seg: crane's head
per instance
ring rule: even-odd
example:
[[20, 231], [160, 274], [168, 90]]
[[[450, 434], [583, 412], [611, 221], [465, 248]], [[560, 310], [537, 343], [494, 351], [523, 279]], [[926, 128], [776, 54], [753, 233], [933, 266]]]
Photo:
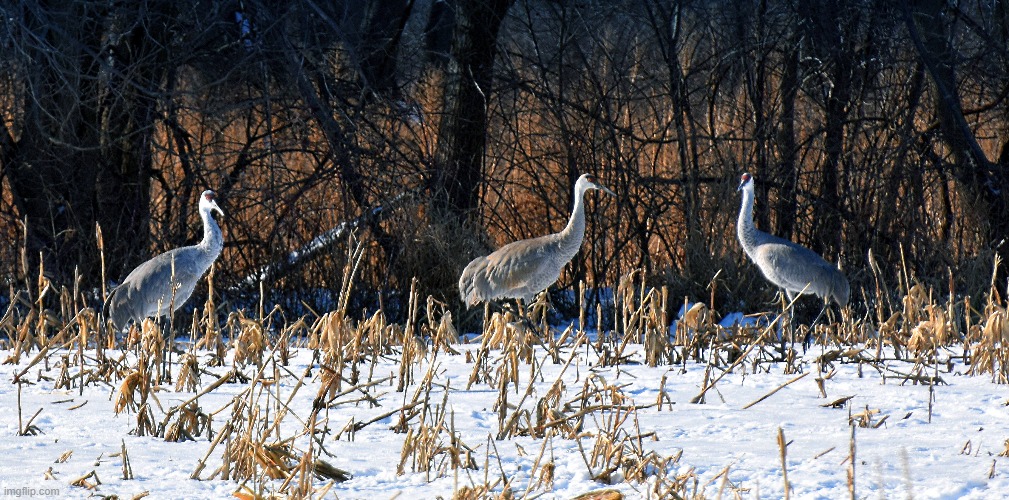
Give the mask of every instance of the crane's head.
[[215, 209], [223, 218], [224, 214], [223, 212], [216, 202], [216, 193], [212, 190], [207, 190], [202, 193], [199, 204], [199, 207], [201, 211], [209, 212]]
[[748, 173], [743, 173], [740, 178], [740, 182], [737, 188], [737, 192], [748, 188], [752, 188], [753, 184], [753, 180], [752, 176]]
[[579, 178], [576, 184], [576, 188], [579, 192], [583, 192], [589, 189], [595, 189], [600, 190], [612, 196], [616, 196], [616, 193], [599, 183], [593, 174], [582, 174]]

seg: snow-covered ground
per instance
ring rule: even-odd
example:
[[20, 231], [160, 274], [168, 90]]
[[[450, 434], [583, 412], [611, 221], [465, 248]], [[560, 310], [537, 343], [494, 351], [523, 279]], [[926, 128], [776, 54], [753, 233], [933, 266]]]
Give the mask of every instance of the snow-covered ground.
[[[460, 354], [429, 353], [413, 370], [414, 381], [403, 392], [396, 391], [400, 371], [395, 354], [361, 366], [362, 382], [391, 378], [366, 390], [379, 406], [362, 401], [362, 390], [344, 396], [319, 414], [324, 460], [353, 474], [353, 479], [333, 486], [327, 498], [449, 498], [458, 488], [491, 483], [500, 491], [504, 477], [517, 497], [564, 498], [606, 487], [618, 489], [628, 498], [653, 498], [654, 473], [644, 483], [624, 481], [620, 468], [611, 475], [612, 485], [591, 479], [602, 467], [589, 467], [594, 448], [611, 435], [640, 446], [639, 457], [653, 453], [668, 464], [667, 481], [679, 475], [691, 491], [707, 497], [780, 498], [784, 496], [779, 427], [787, 443], [786, 468], [793, 498], [847, 498], [852, 433], [849, 416], [869, 411], [865, 424], [854, 428], [856, 498], [998, 498], [1009, 494], [1009, 459], [1003, 456], [1009, 436], [1009, 391], [985, 377], [967, 376], [963, 364], [943, 365], [929, 415], [930, 387], [883, 375], [869, 364], [833, 363], [834, 375], [822, 381], [827, 398], [821, 396], [815, 359], [824, 349], [815, 346], [801, 361], [804, 376], [748, 408], [743, 408], [803, 373], [784, 373], [785, 364], [742, 363], [707, 393], [704, 404], [690, 403], [702, 387], [706, 366], [698, 362], [652, 368], [644, 365], [640, 346], [628, 346], [629, 364], [595, 368], [596, 355], [590, 348], [562, 349], [563, 356], [575, 356], [566, 370], [538, 348], [533, 391], [523, 400], [533, 369], [520, 364], [518, 385], [508, 385], [506, 420], [519, 408], [535, 414], [535, 405], [554, 387], [561, 403], [618, 404], [626, 410], [605, 409], [587, 413], [580, 429], [545, 439], [523, 436], [495, 439], [501, 428], [498, 410], [499, 386], [479, 382], [466, 389], [474, 368], [465, 353], [475, 354], [477, 345], [459, 345]], [[157, 437], [135, 437], [136, 412], [113, 412], [115, 386], [99, 384], [55, 390], [61, 355], [28, 369], [19, 399], [23, 423], [41, 409], [33, 423], [36, 435], [19, 436], [18, 391], [12, 379], [36, 355], [34, 351], [15, 364], [0, 365], [0, 457], [0, 496], [80, 498], [106, 494], [128, 499], [146, 491], [150, 498], [228, 498], [240, 487], [233, 481], [190, 479], [214, 437], [204, 434], [194, 441], [168, 442]], [[366, 422], [410, 402], [433, 365], [427, 409], [406, 422], [415, 431], [421, 419], [435, 417], [443, 401], [447, 403], [444, 443], [453, 435], [471, 450], [475, 469], [445, 468], [446, 456], [433, 459], [433, 472], [413, 472], [415, 461], [407, 458], [402, 476], [396, 473], [408, 433], [393, 432], [399, 413], [335, 438], [351, 422]], [[315, 367], [300, 388], [299, 379], [312, 364], [312, 350], [298, 348], [286, 368], [267, 368], [268, 378], [280, 377], [269, 389], [283, 400], [295, 393], [279, 438], [294, 437], [305, 450], [308, 441], [296, 431], [310, 415], [322, 372]], [[215, 433], [231, 413], [228, 403], [250, 383], [227, 383], [199, 399], [199, 407], [208, 414], [223, 408], [212, 420]], [[195, 395], [161, 387], [152, 406], [157, 421], [167, 409]], [[221, 466], [221, 445], [210, 456], [201, 478]], [[121, 450], [125, 445], [135, 478], [124, 481]], [[501, 352], [491, 351], [487, 370], [495, 371], [504, 364]], [[93, 471], [94, 490], [69, 484]], [[881, 364], [906, 374], [912, 365], [904, 361], [886, 361]], [[539, 481], [547, 463], [553, 466], [552, 483]], [[585, 387], [609, 388], [579, 401]], [[852, 398], [840, 408], [823, 406], [847, 395]], [[210, 372], [202, 374], [200, 388], [216, 380]], [[656, 407], [663, 378], [667, 401]], [[569, 404], [564, 415], [575, 415], [580, 409]], [[716, 367], [708, 374], [712, 379], [722, 372]], [[615, 435], [599, 430], [619, 428]]]

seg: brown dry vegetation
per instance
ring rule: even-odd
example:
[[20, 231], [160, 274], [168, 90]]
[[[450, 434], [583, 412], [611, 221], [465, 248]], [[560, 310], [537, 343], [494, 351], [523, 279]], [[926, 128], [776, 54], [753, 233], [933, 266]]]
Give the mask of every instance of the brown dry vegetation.
[[[561, 332], [538, 326], [545, 302], [534, 304], [529, 322], [519, 321], [510, 312], [494, 313], [472, 346], [461, 347], [450, 309], [432, 297], [422, 300], [413, 284], [405, 323], [392, 322], [381, 312], [356, 320], [346, 311], [347, 293], [354, 278], [348, 271], [339, 308], [285, 322], [280, 308], [248, 315], [236, 310], [224, 324], [202, 311], [215, 309], [216, 289], [190, 320], [161, 325], [149, 319], [121, 337], [105, 328], [77, 291], [47, 289], [44, 278], [32, 293], [18, 293], [0, 323], [7, 338], [0, 346], [17, 368], [12, 382], [20, 387], [36, 377], [52, 381], [56, 389], [109, 391], [115, 412], [129, 416], [135, 434], [170, 442], [202, 440], [208, 444], [203, 457], [193, 459], [192, 479], [234, 481], [238, 498], [318, 498], [353, 475], [327, 447], [374, 424], [404, 437], [397, 473], [425, 473], [427, 478], [456, 477], [455, 498], [525, 498], [551, 492], [553, 480], [552, 442], [575, 440], [589, 475], [601, 485], [628, 482], [649, 498], [703, 498], [748, 492], [730, 481], [728, 469], [703, 483], [679, 454], [662, 455], [648, 445], [655, 432], [638, 424], [639, 411], [674, 409], [665, 388], [667, 375], [674, 384], [680, 367], [695, 363], [706, 368], [702, 385], [691, 403], [705, 403], [728, 373], [771, 370], [798, 375], [742, 409], [758, 404], [782, 388], [814, 372], [821, 390], [837, 364], [852, 363], [901, 384], [941, 385], [954, 364], [998, 384], [1009, 384], [1009, 323], [1006, 305], [992, 286], [979, 300], [987, 305], [978, 311], [953, 288], [937, 291], [901, 273], [893, 301], [881, 290], [872, 298], [877, 311], [860, 317], [847, 308], [833, 321], [816, 324], [813, 336], [822, 353], [811, 362], [799, 362], [798, 344], [787, 336], [775, 341], [776, 327], [788, 314], [766, 313], [766, 325], [725, 327], [716, 323], [724, 309], [698, 303], [689, 308], [671, 336], [665, 309], [668, 289], [650, 287], [640, 271], [622, 277], [614, 328], [591, 336], [582, 330], [589, 302], [584, 284], [580, 285], [581, 320]], [[457, 432], [449, 398], [473, 389], [496, 389], [497, 432], [482, 442], [468, 442]], [[640, 362], [668, 368], [654, 401], [637, 401], [619, 385], [592, 369]], [[537, 438], [540, 448], [524, 451], [535, 456], [534, 466], [519, 478], [493, 462], [497, 448], [520, 436]], [[434, 380], [443, 362], [473, 365], [466, 387], [450, 387]], [[888, 419], [877, 408], [849, 408], [851, 426], [878, 428]], [[339, 410], [349, 404], [375, 409], [370, 420], [346, 419]], [[304, 371], [292, 371], [288, 359], [294, 347], [313, 353]], [[19, 407], [19, 435], [38, 434], [34, 418]], [[24, 298], [51, 294], [68, 307], [51, 310]], [[193, 339], [172, 354], [165, 328]], [[228, 386], [224, 406], [212, 407], [202, 397]], [[73, 486], [104, 491], [96, 475], [70, 481]], [[292, 405], [297, 393], [318, 387], [308, 405]], [[379, 405], [377, 399], [393, 389], [401, 395], [394, 406]], [[122, 455], [124, 481], [134, 477], [124, 444]], [[156, 396], [171, 384], [182, 397]], [[629, 346], [640, 346], [643, 355], [628, 356]], [[807, 325], [800, 325], [792, 338], [803, 338]], [[847, 397], [823, 406], [848, 406]], [[784, 464], [785, 437], [778, 436]], [[545, 366], [561, 367], [543, 376]]]

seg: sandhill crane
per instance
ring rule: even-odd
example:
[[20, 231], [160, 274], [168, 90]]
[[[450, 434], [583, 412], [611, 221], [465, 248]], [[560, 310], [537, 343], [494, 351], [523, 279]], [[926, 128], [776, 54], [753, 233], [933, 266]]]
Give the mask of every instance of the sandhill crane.
[[582, 242], [585, 228], [584, 193], [591, 189], [597, 189], [615, 197], [614, 192], [597, 182], [595, 176], [583, 173], [574, 185], [574, 206], [568, 223], [560, 232], [530, 239], [515, 241], [504, 246], [489, 255], [476, 258], [467, 265], [458, 281], [462, 300], [469, 307], [483, 301], [489, 301], [499, 298], [514, 298], [528, 301], [559, 278], [562, 269], [578, 251]]
[[[158, 255], [135, 268], [109, 295], [105, 302], [104, 311], [117, 329], [123, 329], [131, 319], [138, 323], [147, 317], [157, 317], [169, 315], [183, 305], [191, 295], [198, 281], [221, 253], [223, 246], [223, 236], [220, 228], [212, 216], [213, 209], [223, 216], [223, 212], [216, 203], [214, 190], [205, 190], [200, 197], [199, 210], [204, 226], [203, 240], [196, 245], [177, 248]], [[175, 309], [169, 309], [173, 303]]]
[[760, 269], [767, 280], [784, 290], [791, 302], [797, 293], [814, 294], [827, 301], [832, 299], [842, 307], [846, 306], [849, 299], [849, 284], [843, 273], [811, 250], [795, 243], [758, 230], [754, 225], [752, 212], [754, 201], [753, 177], [747, 173], [743, 173], [737, 190], [742, 192], [742, 201], [737, 223], [737, 236], [746, 254]]

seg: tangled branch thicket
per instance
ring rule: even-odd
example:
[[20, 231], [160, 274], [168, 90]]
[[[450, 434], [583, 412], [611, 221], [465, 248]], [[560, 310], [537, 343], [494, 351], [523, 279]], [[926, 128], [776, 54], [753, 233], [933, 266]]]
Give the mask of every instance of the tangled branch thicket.
[[[770, 299], [753, 267], [745, 264], [733, 236], [737, 174], [746, 169], [758, 178], [756, 222], [764, 230], [798, 241], [840, 263], [857, 289], [875, 287], [867, 256], [870, 250], [889, 281], [904, 267], [921, 281], [937, 287], [951, 272], [958, 290], [977, 298], [988, 288], [987, 269], [1009, 227], [1003, 222], [1009, 188], [1005, 168], [1007, 57], [1004, 7], [970, 4], [897, 6], [873, 1], [802, 5], [789, 2], [545, 2], [511, 1], [494, 41], [498, 50], [487, 88], [480, 87], [486, 106], [486, 146], [471, 165], [451, 167], [438, 163], [445, 148], [463, 147], [443, 129], [453, 68], [432, 52], [423, 20], [436, 14], [430, 2], [408, 3], [393, 27], [373, 21], [386, 13], [372, 2], [360, 2], [361, 11], [298, 1], [279, 7], [256, 2], [189, 9], [176, 2], [153, 2], [147, 11], [91, 9], [82, 1], [64, 11], [31, 1], [4, 17], [4, 61], [0, 82], [3, 235], [29, 248], [23, 256], [9, 245], [0, 258], [11, 283], [29, 283], [44, 259], [49, 278], [70, 287], [78, 268], [81, 286], [96, 290], [101, 279], [114, 282], [145, 257], [192, 240], [199, 230], [192, 199], [207, 186], [217, 189], [225, 205], [226, 246], [217, 277], [229, 300], [258, 301], [257, 272], [280, 265], [286, 272], [265, 274], [271, 302], [326, 307], [338, 294], [345, 258], [337, 251], [291, 253], [345, 223], [367, 247], [351, 309], [369, 309], [379, 302], [402, 320], [412, 278], [419, 279], [422, 292], [457, 307], [453, 278], [474, 255], [506, 242], [558, 230], [568, 216], [571, 183], [583, 171], [593, 171], [620, 196], [592, 202], [586, 245], [557, 285], [570, 290], [581, 279], [596, 289], [639, 267], [657, 284], [669, 286], [669, 300], [705, 296], [707, 283], [721, 270], [718, 302], [749, 303]], [[474, 180], [479, 205], [439, 204], [445, 190]], [[158, 18], [130, 27], [129, 36], [89, 39], [91, 32], [116, 32], [128, 14]], [[106, 235], [106, 274], [100, 275], [93, 226], [96, 220]], [[92, 67], [73, 64], [68, 51], [115, 54]], [[131, 120], [97, 122], [62, 106], [69, 101], [96, 116], [130, 116]], [[44, 25], [63, 27], [35, 37]], [[235, 25], [236, 13], [250, 25]]]

